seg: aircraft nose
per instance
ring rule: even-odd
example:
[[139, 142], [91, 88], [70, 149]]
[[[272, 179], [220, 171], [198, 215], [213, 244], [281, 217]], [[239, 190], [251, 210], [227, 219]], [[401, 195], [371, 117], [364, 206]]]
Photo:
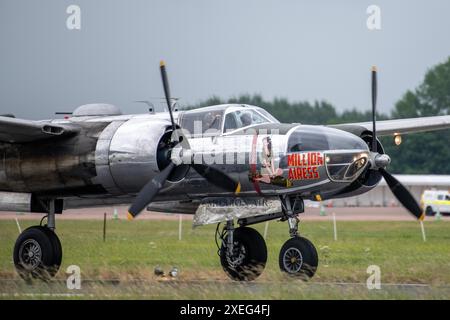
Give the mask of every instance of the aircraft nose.
[[318, 151], [341, 150], [369, 151], [368, 144], [359, 137], [351, 133], [336, 129], [327, 127], [313, 126], [302, 125], [293, 132], [288, 139], [288, 152]]
[[316, 163], [315, 159], [319, 156], [324, 160], [320, 163], [325, 165], [326, 173], [331, 180], [337, 182], [350, 182], [357, 178], [360, 173], [366, 168], [369, 162], [369, 149], [367, 143], [359, 137], [353, 134], [340, 130], [332, 128], [316, 126], [305, 126], [301, 125], [291, 135], [288, 140], [288, 148], [287, 167], [297, 166], [299, 162], [295, 159], [309, 159], [304, 163], [309, 163], [309, 161]]

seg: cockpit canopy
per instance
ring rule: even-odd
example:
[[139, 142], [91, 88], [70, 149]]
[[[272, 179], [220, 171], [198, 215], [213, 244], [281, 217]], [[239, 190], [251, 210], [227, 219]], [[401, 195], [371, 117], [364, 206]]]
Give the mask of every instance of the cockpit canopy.
[[335, 150], [361, 150], [368, 151], [368, 146], [363, 140], [353, 134], [332, 128], [323, 126], [301, 125], [294, 131], [291, 134], [288, 141], [288, 152], [320, 151]]
[[219, 105], [188, 111], [181, 113], [179, 123], [181, 127], [186, 131], [185, 133], [192, 136], [207, 135], [217, 135], [230, 133], [243, 128], [247, 128], [258, 124], [267, 123], [278, 123], [280, 122], [276, 119], [265, 110], [259, 107], [247, 105], [235, 105]]

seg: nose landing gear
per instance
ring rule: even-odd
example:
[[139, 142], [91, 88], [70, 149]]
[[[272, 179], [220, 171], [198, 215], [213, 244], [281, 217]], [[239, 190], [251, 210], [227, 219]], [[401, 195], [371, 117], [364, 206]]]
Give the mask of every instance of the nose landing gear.
[[289, 233], [291, 238], [284, 243], [279, 254], [279, 266], [282, 272], [284, 272], [291, 276], [297, 277], [303, 280], [308, 280], [313, 277], [317, 269], [318, 263], [318, 256], [317, 251], [313, 244], [306, 238], [299, 236], [298, 231], [298, 225], [299, 223], [298, 214], [304, 211], [303, 199], [294, 199], [294, 203], [292, 205], [290, 197], [284, 197], [282, 200], [283, 208], [287, 218], [289, 226]]

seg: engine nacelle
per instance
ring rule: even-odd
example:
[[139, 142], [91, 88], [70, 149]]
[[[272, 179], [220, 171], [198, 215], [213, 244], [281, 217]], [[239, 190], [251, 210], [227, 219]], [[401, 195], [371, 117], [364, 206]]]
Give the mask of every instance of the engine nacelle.
[[134, 118], [125, 122], [119, 121], [113, 122], [104, 129], [98, 140], [95, 155], [95, 163], [97, 172], [97, 176], [93, 181], [102, 185], [109, 193], [113, 194], [136, 193], [161, 170], [158, 165], [158, 147], [162, 138], [170, 127], [170, 123], [162, 119]]
[[381, 174], [377, 171], [368, 169], [357, 179], [352, 183], [337, 193], [332, 195], [326, 198], [343, 198], [360, 195], [365, 193], [376, 187], [382, 178]]
[[[0, 190], [0, 211], [23, 212], [27, 212], [48, 213], [49, 203], [49, 199], [38, 199], [30, 193], [4, 192]], [[56, 199], [55, 204], [55, 213], [62, 213], [63, 207], [63, 200], [59, 199]]]

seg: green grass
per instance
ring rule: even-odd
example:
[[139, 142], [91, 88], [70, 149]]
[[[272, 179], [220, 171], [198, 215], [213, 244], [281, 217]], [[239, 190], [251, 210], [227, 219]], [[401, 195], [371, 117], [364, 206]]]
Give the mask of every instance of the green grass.
[[[278, 267], [279, 250], [288, 237], [287, 223], [270, 222], [267, 242], [269, 259], [264, 274], [252, 284], [240, 284], [227, 279], [221, 268], [214, 239], [215, 226], [205, 226], [192, 230], [190, 223], [185, 220], [183, 226], [183, 240], [178, 241], [178, 221], [166, 221], [137, 220], [132, 222], [108, 220], [106, 243], [102, 239], [103, 221], [75, 221], [63, 220], [57, 222], [57, 232], [62, 242], [64, 254], [63, 264], [55, 282], [45, 283], [36, 282], [31, 286], [26, 286], [20, 281], [0, 281], [0, 292], [5, 296], [17, 292], [21, 294], [52, 292], [70, 292], [65, 288], [66, 268], [70, 265], [80, 265], [83, 280], [91, 279], [95, 282], [85, 282], [81, 291], [87, 298], [105, 297], [158, 298], [199, 298], [203, 299], [238, 298], [242, 299], [265, 298], [293, 299], [314, 298], [450, 298], [450, 221], [426, 221], [427, 242], [423, 242], [419, 224], [415, 222], [338, 222], [338, 241], [333, 240], [332, 222], [301, 222], [300, 233], [311, 240], [317, 248], [319, 255], [319, 267], [315, 277], [306, 283], [282, 275]], [[0, 220], [0, 279], [18, 279], [12, 261], [12, 251], [18, 232], [14, 221]], [[367, 290], [365, 285], [368, 275], [365, 271], [369, 265], [378, 265], [381, 269], [382, 290]], [[153, 268], [158, 265], [167, 271], [173, 266], [180, 268], [180, 275], [176, 280], [163, 281], [153, 276]], [[383, 285], [390, 283], [417, 283], [430, 285], [418, 291]], [[20, 221], [22, 228], [37, 224], [32, 221]], [[262, 233], [265, 224], [255, 226]], [[113, 279], [120, 281], [119, 285], [108, 283]], [[354, 285], [337, 285], [336, 283], [357, 283]]]

